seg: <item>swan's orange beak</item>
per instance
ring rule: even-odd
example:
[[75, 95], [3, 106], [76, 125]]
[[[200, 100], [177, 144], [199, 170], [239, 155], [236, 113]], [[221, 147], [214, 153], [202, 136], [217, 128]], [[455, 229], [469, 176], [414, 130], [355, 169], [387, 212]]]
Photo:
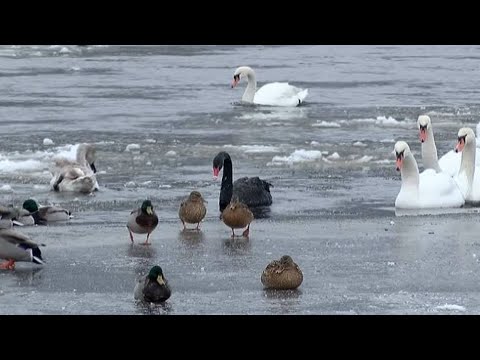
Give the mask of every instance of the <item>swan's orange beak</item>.
[[396, 170], [399, 171], [400, 171], [403, 165], [403, 158], [404, 157], [400, 156], [398, 158], [397, 156], [396, 165]]
[[419, 137], [420, 135], [420, 140], [423, 144], [426, 140], [427, 136], [426, 130], [425, 128], [421, 128], [420, 130]]
[[463, 150], [465, 145], [465, 141], [464, 138], [459, 138], [455, 148], [455, 151], [456, 153], [464, 151]]
[[217, 180], [220, 169], [215, 167], [213, 169], [213, 180]]

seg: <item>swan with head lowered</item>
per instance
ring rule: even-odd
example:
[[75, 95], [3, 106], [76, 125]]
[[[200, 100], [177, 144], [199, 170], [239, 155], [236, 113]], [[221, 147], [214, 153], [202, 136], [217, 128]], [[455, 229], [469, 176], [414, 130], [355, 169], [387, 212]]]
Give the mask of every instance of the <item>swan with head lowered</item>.
[[407, 143], [403, 141], [398, 141], [395, 145], [394, 149], [396, 158], [396, 169], [401, 172], [401, 189], [395, 201], [395, 207], [401, 209], [422, 209], [445, 208], [453, 208], [463, 206], [465, 202], [464, 198], [454, 179], [444, 172], [437, 173], [432, 169], [428, 169], [419, 174], [417, 163]]
[[247, 78], [247, 86], [241, 100], [246, 103], [262, 105], [279, 106], [294, 107], [300, 105], [308, 95], [308, 89], [301, 89], [284, 82], [277, 82], [265, 84], [257, 90], [257, 84], [255, 72], [251, 67], [245, 66], [241, 66], [235, 70], [231, 87], [233, 88], [238, 85], [241, 79]]
[[461, 151], [461, 163], [459, 173], [454, 178], [464, 197], [467, 203], [476, 203], [480, 202], [480, 168], [475, 165], [476, 161], [476, 139], [475, 134], [471, 128], [461, 128], [458, 133], [458, 140], [455, 148], [455, 152], [460, 153]]
[[97, 171], [94, 162], [96, 159], [96, 148], [91, 144], [80, 144], [77, 149], [76, 157], [76, 161], [64, 158], [60, 158], [55, 160], [52, 172], [53, 176], [50, 183], [53, 190], [58, 191], [64, 191], [86, 193], [90, 193], [99, 189], [98, 183], [96, 177], [96, 173]]
[[[453, 177], [459, 173], [461, 161], [461, 154], [458, 153], [452, 150], [447, 153], [438, 160], [437, 150], [434, 137], [431, 119], [428, 115], [422, 115], [418, 117], [417, 124], [422, 150], [422, 156], [423, 164], [425, 169], [433, 169], [437, 172], [444, 171]], [[480, 149], [476, 148], [477, 155], [476, 157], [478, 162], [477, 165], [480, 165]]]
[[230, 156], [227, 152], [221, 151], [213, 160], [213, 173], [214, 179], [217, 179], [218, 175], [223, 167], [223, 172], [219, 202], [219, 206], [221, 213], [225, 209], [230, 202], [234, 194], [238, 201], [246, 205], [250, 208], [269, 206], [272, 204], [272, 197], [269, 188], [274, 186], [272, 184], [257, 177], [246, 177], [240, 178], [233, 182], [233, 174], [232, 161]]

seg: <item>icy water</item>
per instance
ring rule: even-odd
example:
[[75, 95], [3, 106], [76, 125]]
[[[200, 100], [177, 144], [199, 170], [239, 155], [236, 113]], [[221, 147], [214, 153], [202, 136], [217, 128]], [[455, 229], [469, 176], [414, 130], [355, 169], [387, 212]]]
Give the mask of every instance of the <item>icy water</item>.
[[[20, 204], [31, 196], [43, 204], [54, 203], [69, 208], [76, 216], [68, 222], [42, 227], [25, 227], [18, 230], [47, 245], [42, 251], [47, 264], [42, 267], [18, 262], [16, 271], [0, 271], [0, 314], [460, 314], [479, 313], [478, 255], [480, 248], [478, 209], [468, 208], [416, 216], [396, 216], [393, 204], [401, 186], [392, 151], [395, 140], [407, 140], [422, 169], [416, 121], [419, 114], [431, 115], [439, 155], [454, 148], [458, 129], [466, 125], [476, 130], [480, 112], [478, 83], [480, 46], [0, 46], [0, 204]], [[230, 231], [218, 218], [219, 181], [212, 181], [212, 158], [221, 150], [231, 153], [235, 178], [258, 175], [274, 184], [271, 211], [252, 223], [250, 239], [230, 239]], [[100, 191], [93, 196], [51, 193], [49, 167], [54, 156], [74, 154], [76, 143], [93, 142], [97, 148]], [[254, 107], [238, 105], [246, 84], [230, 89], [234, 69], [243, 64], [255, 69], [259, 85], [282, 80], [310, 91], [305, 103], [297, 108]], [[296, 292], [265, 292], [259, 279], [267, 263], [288, 253], [303, 270], [304, 282]], [[156, 264], [161, 265], [174, 293], [164, 307], [139, 304], [132, 299], [135, 279]], [[151, 198], [161, 221], [151, 238], [152, 246], [131, 245], [125, 225], [130, 211]], [[177, 213], [180, 201], [192, 190], [199, 190], [208, 201], [208, 212], [200, 233], [182, 232]], [[137, 244], [145, 239], [138, 234]]]

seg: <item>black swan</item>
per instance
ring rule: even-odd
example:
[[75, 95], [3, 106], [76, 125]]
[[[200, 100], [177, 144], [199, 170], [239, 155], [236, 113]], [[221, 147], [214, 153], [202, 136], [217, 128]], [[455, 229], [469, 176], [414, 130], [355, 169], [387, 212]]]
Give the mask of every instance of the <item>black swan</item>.
[[269, 188], [274, 186], [270, 183], [262, 180], [258, 177], [245, 177], [238, 179], [233, 183], [233, 176], [232, 161], [230, 156], [227, 152], [223, 152], [218, 153], [213, 160], [213, 174], [216, 179], [220, 171], [223, 167], [223, 175], [222, 179], [219, 203], [219, 208], [222, 213], [230, 202], [233, 194], [238, 198], [238, 200], [246, 205], [250, 208], [269, 206], [272, 204], [272, 197]]

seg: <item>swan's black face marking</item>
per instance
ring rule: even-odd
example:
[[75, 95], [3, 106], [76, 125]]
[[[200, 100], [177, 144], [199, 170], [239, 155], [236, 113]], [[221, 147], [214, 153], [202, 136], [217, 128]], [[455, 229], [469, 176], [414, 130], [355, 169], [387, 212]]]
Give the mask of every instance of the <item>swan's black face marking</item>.
[[404, 153], [405, 150], [404, 150], [400, 152], [397, 152], [396, 150], [396, 170], [399, 171], [400, 171], [403, 163]]
[[455, 148], [455, 152], [457, 153], [462, 151], [465, 145], [467, 135], [463, 135], [465, 136], [459, 136], [458, 138], [458, 142]]
[[240, 74], [236, 74], [238, 75], [234, 75], [232, 85], [231, 83], [231, 88], [234, 88], [240, 81]]
[[420, 135], [420, 140], [423, 144], [426, 140], [427, 136], [427, 126], [429, 125], [419, 125]]
[[90, 165], [93, 172], [96, 173], [97, 172], [96, 168], [94, 164], [94, 163], [93, 161]]

